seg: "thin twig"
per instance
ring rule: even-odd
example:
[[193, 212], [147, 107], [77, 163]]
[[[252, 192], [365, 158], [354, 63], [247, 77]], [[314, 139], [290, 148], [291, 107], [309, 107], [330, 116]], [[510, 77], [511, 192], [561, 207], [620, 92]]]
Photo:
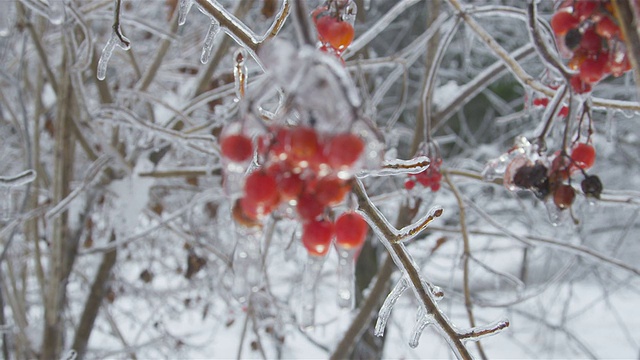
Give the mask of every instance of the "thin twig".
[[[463, 264], [463, 279], [464, 301], [467, 314], [471, 328], [476, 328], [475, 318], [473, 312], [473, 305], [470, 292], [469, 283], [469, 261], [471, 254], [469, 236], [466, 224], [466, 215], [464, 202], [456, 185], [451, 180], [448, 173], [443, 173], [445, 181], [451, 189], [456, 199], [459, 210], [459, 216], [460, 230], [463, 240], [463, 252], [462, 256]], [[485, 360], [488, 359], [479, 340], [476, 344], [480, 357]]]

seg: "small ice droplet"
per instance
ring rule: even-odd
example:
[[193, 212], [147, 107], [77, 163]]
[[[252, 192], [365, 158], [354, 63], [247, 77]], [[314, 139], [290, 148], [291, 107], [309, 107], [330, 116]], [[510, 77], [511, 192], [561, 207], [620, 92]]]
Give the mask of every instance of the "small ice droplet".
[[214, 42], [216, 36], [220, 30], [220, 26], [217, 20], [212, 18], [209, 28], [205, 37], [203, 48], [200, 60], [202, 64], [206, 64], [209, 61]]

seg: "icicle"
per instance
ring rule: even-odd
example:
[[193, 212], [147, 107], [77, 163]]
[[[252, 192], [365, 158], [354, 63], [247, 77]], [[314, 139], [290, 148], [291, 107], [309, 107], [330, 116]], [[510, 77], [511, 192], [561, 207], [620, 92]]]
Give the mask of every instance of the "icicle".
[[179, 15], [178, 24], [183, 26], [186, 21], [186, 18], [193, 4], [193, 0], [180, 0], [179, 7]]
[[415, 348], [418, 346], [420, 337], [425, 328], [430, 324], [433, 323], [433, 318], [428, 314], [426, 312], [422, 306], [420, 306], [417, 312], [416, 317], [416, 321], [409, 343], [410, 348]]
[[9, 35], [13, 26], [13, 20], [15, 17], [14, 13], [15, 5], [12, 1], [0, 1], [0, 37], [4, 37]]
[[391, 313], [392, 308], [400, 297], [409, 286], [407, 281], [402, 277], [386, 298], [379, 312], [374, 332], [375, 336], [383, 336], [386, 325], [389, 317]]
[[564, 212], [560, 209], [554, 204], [553, 200], [548, 200], [544, 202], [544, 203], [548, 213], [549, 219], [551, 223], [553, 226], [557, 226], [563, 221], [564, 217]]
[[308, 255], [307, 262], [304, 269], [302, 279], [301, 299], [302, 303], [302, 311], [300, 319], [300, 326], [304, 329], [312, 328], [315, 323], [316, 295], [316, 291], [317, 283], [320, 277], [321, 272], [325, 257], [323, 257], [312, 255]]
[[48, 17], [51, 23], [55, 25], [61, 25], [64, 20], [64, 4], [62, 0], [49, 0]]
[[202, 64], [206, 64], [209, 61], [214, 42], [215, 39], [220, 30], [220, 26], [218, 21], [211, 17], [211, 22], [209, 28], [205, 37], [203, 48], [200, 60]]
[[112, 33], [110, 38], [104, 48], [99, 60], [97, 70], [97, 78], [102, 81], [106, 78], [106, 74], [107, 66], [114, 49], [116, 45], [122, 49], [126, 51], [130, 49], [130, 44], [129, 40], [125, 37], [120, 38], [115, 30]]
[[235, 277], [232, 289], [234, 297], [241, 302], [247, 302], [250, 293], [258, 290], [262, 279], [262, 262], [260, 250], [260, 244], [263, 233], [261, 230], [256, 231], [252, 229], [238, 228], [236, 233], [237, 245], [234, 255], [233, 266]]
[[15, 187], [24, 185], [33, 182], [36, 178], [37, 175], [35, 171], [31, 169], [28, 169], [14, 176], [4, 177], [6, 176], [0, 176], [0, 187]]
[[605, 121], [606, 125], [606, 137], [607, 141], [611, 143], [614, 140], [616, 131], [614, 130], [616, 129], [615, 124], [615, 111], [608, 109], [606, 115]]
[[440, 287], [433, 285], [429, 284], [426, 280], [421, 280], [423, 287], [429, 291], [436, 302], [440, 301], [444, 296], [444, 293]]
[[355, 260], [356, 262], [355, 254], [360, 249], [346, 249], [338, 247], [339, 262], [338, 267], [338, 305], [343, 308], [352, 309], [355, 307]]
[[237, 98], [240, 99], [244, 98], [245, 92], [246, 91], [247, 75], [248, 70], [245, 64], [246, 55], [246, 51], [244, 48], [240, 48], [239, 50], [235, 52], [234, 57], [235, 64], [234, 67], [234, 78], [235, 90]]

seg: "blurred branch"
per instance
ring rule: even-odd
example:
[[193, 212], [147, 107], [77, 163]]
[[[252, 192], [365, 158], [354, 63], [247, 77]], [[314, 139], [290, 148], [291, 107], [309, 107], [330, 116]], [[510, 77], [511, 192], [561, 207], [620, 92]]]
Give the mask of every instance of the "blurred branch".
[[[448, 173], [444, 172], [443, 175], [446, 182], [452, 190], [457, 202], [459, 210], [460, 231], [463, 239], [463, 252], [462, 256], [463, 266], [463, 277], [464, 303], [471, 328], [475, 328], [476, 326], [475, 318], [473, 312], [473, 305], [470, 292], [469, 283], [469, 260], [471, 256], [469, 236], [467, 229], [466, 220], [465, 204], [457, 187], [451, 180]], [[479, 340], [476, 344], [480, 357], [485, 360], [488, 359]]]

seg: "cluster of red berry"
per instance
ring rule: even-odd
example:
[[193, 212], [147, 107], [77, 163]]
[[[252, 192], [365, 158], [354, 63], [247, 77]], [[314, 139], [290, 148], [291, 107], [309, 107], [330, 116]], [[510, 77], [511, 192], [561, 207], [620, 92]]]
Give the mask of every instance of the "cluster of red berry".
[[415, 187], [416, 183], [419, 183], [426, 188], [430, 188], [432, 192], [436, 192], [440, 189], [442, 176], [440, 169], [442, 162], [442, 158], [433, 158], [430, 165], [426, 170], [416, 174], [410, 174], [408, 179], [406, 179], [404, 185], [407, 190], [411, 190]]
[[[341, 203], [351, 188], [351, 178], [365, 147], [363, 140], [353, 133], [330, 134], [318, 134], [315, 129], [305, 126], [285, 127], [280, 126], [271, 128], [269, 132], [258, 137], [256, 151], [262, 166], [248, 175], [245, 180], [243, 197], [236, 201], [233, 211], [234, 219], [239, 223], [246, 226], [257, 226], [262, 219], [283, 205], [295, 208], [298, 217], [304, 223], [302, 240], [309, 253], [316, 255], [325, 255], [335, 234], [337, 244], [356, 244], [361, 238], [343, 235], [357, 230], [349, 230], [352, 226], [356, 229], [363, 228], [366, 235], [366, 224], [360, 215], [353, 213], [343, 214], [334, 224], [326, 219], [325, 213], [327, 208]], [[222, 136], [221, 151], [224, 158], [233, 163], [246, 163], [253, 157], [254, 151], [253, 141], [241, 132]]]
[[327, 254], [334, 238], [337, 246], [346, 249], [357, 249], [362, 245], [366, 237], [368, 229], [367, 223], [361, 215], [355, 212], [350, 211], [342, 214], [338, 217], [334, 223], [326, 219], [313, 220], [305, 223], [303, 227], [302, 242], [308, 253], [314, 256], [323, 256]]
[[598, 177], [593, 175], [587, 175], [585, 171], [592, 167], [595, 162], [596, 151], [589, 143], [575, 143], [569, 156], [564, 151], [557, 151], [550, 160], [549, 169], [541, 159], [533, 163], [524, 156], [518, 157], [511, 162], [505, 173], [505, 183], [514, 185], [520, 188], [532, 190], [540, 199], [545, 199], [551, 196], [555, 205], [562, 210], [569, 208], [573, 204], [576, 194], [575, 190], [571, 184], [571, 176], [577, 172], [581, 172], [584, 178], [580, 184], [584, 195], [599, 198], [602, 189], [602, 185]]
[[551, 26], [556, 36], [557, 42], [565, 56], [570, 59], [568, 65], [573, 70], [577, 70], [578, 74], [573, 76], [569, 82], [576, 93], [585, 93], [591, 91], [591, 86], [609, 74], [617, 77], [632, 68], [627, 55], [623, 35], [615, 18], [612, 3], [608, 0], [583, 0], [579, 1], [565, 0], [551, 19]]
[[353, 40], [355, 34], [353, 24], [355, 16], [355, 3], [351, 0], [328, 0], [313, 11], [311, 16], [316, 28], [320, 44], [319, 48], [325, 52], [335, 54], [339, 58]]

